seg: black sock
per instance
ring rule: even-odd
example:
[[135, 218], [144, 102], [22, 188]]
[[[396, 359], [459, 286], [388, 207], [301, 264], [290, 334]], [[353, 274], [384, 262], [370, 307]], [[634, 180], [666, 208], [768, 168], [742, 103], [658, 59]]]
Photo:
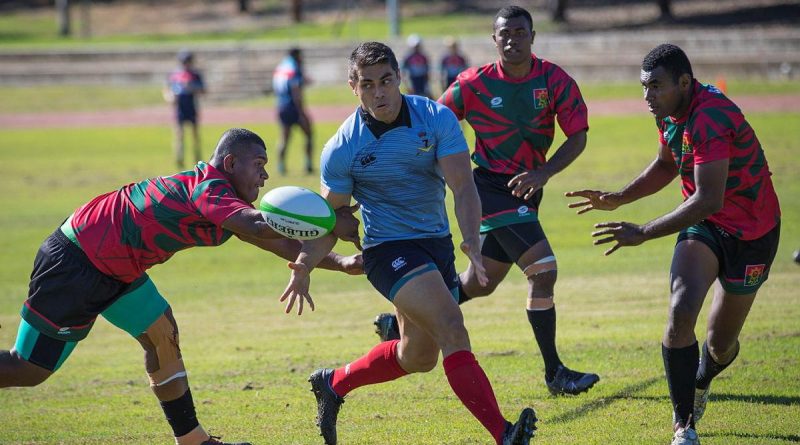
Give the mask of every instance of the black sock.
[[460, 305], [472, 299], [472, 297], [468, 296], [465, 292], [461, 283], [459, 283], [458, 288], [459, 295], [459, 299], [458, 304]]
[[694, 419], [689, 417], [693, 412], [695, 385], [694, 379], [697, 373], [699, 354], [699, 348], [697, 342], [691, 345], [683, 348], [668, 348], [662, 344], [662, 354], [668, 385], [677, 423], [688, 426], [694, 429]]
[[730, 365], [736, 358], [739, 352], [739, 344], [737, 340], [736, 351], [732, 359], [726, 364], [718, 364], [711, 356], [708, 350], [706, 341], [704, 342], [702, 350], [702, 357], [697, 371], [695, 384], [697, 388], [704, 390], [708, 388], [713, 378], [715, 377]]
[[174, 432], [174, 437], [179, 437], [189, 433], [199, 425], [194, 407], [190, 389], [188, 389], [183, 395], [177, 399], [165, 402], [161, 401], [160, 403], [167, 419]]
[[556, 330], [556, 316], [555, 307], [545, 310], [527, 310], [528, 319], [532, 327], [534, 335], [543, 358], [545, 366], [545, 377], [549, 382], [553, 379], [558, 368], [562, 363], [558, 355], [555, 342]]

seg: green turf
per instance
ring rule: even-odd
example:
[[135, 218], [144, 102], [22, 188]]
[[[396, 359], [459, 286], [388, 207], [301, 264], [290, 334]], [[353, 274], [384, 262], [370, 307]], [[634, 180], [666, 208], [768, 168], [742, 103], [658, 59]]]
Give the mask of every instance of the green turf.
[[[55, 12], [48, 14], [23, 10], [0, 15], [0, 47], [16, 48], [111, 46], [117, 45], [173, 43], [189, 42], [196, 44], [217, 42], [268, 41], [298, 41], [341, 40], [348, 41], [384, 39], [390, 35], [387, 20], [381, 16], [365, 17], [359, 14], [332, 14], [322, 19], [314, 19], [298, 24], [277, 25], [281, 22], [264, 19], [262, 26], [247, 25], [223, 32], [187, 32], [183, 27], [176, 27], [175, 32], [161, 33], [132, 33], [108, 32], [103, 35], [96, 35], [86, 38], [81, 35], [81, 24], [77, 12], [74, 12], [73, 35], [65, 37], [58, 36]], [[416, 33], [424, 37], [440, 37], [448, 35], [491, 35], [491, 25], [484, 14], [463, 14], [459, 13], [403, 17], [401, 32], [405, 35]], [[543, 20], [536, 23], [538, 32], [550, 32], [558, 27], [551, 22]]]
[[[590, 240], [591, 223], [619, 219], [643, 222], [674, 207], [680, 198], [677, 183], [652, 198], [608, 214], [573, 215], [562, 192], [576, 188], [617, 188], [629, 180], [655, 155], [656, 139], [650, 116], [593, 117], [588, 149], [569, 169], [549, 182], [542, 210], [543, 223], [560, 262], [556, 290], [559, 312], [558, 342], [563, 360], [578, 369], [598, 372], [603, 379], [593, 391], [579, 397], [550, 398], [542, 381], [542, 365], [524, 314], [525, 280], [514, 271], [493, 296], [463, 306], [474, 350], [492, 382], [504, 414], [513, 418], [523, 405], [533, 405], [541, 418], [539, 444], [667, 444], [670, 437], [670, 405], [658, 346], [667, 310], [667, 285], [672, 236], [621, 250], [606, 259]], [[192, 249], [153, 269], [151, 276], [171, 303], [181, 330], [182, 349], [201, 421], [212, 433], [260, 444], [321, 444], [313, 423], [315, 407], [305, 379], [318, 366], [340, 366], [364, 353], [376, 342], [370, 323], [375, 314], [391, 307], [370, 288], [365, 278], [315, 271], [311, 287], [318, 309], [301, 317], [283, 314], [278, 297], [289, 275], [284, 262], [234, 239], [218, 249]], [[0, 347], [8, 347], [13, 341], [36, 247], [74, 208], [95, 195], [140, 178], [172, 172], [169, 127], [103, 129], [3, 130], [0, 140], [0, 231]], [[784, 212], [782, 241], [771, 276], [758, 298], [741, 336], [743, 348], [738, 362], [714, 382], [712, 399], [700, 429], [704, 445], [796, 444], [800, 439], [800, 357], [800, 296], [796, 289], [800, 268], [791, 262], [790, 252], [800, 246], [800, 185], [796, 152], [800, 114], [753, 114], [748, 116], [765, 147]], [[170, 431], [146, 382], [139, 345], [101, 319], [57, 374], [40, 387], [0, 390], [0, 444], [170, 444]], [[491, 439], [451, 393], [440, 365], [432, 372], [354, 391], [342, 409], [339, 426], [341, 444], [487, 444]], [[291, 184], [317, 188], [318, 178], [301, 175], [300, 137], [290, 149], [289, 177], [272, 176], [268, 187]], [[265, 125], [253, 127], [274, 147], [277, 128]], [[206, 153], [224, 128], [205, 126]], [[320, 139], [334, 132], [335, 124], [317, 126]], [[700, 337], [707, 312], [705, 308], [697, 326]]]

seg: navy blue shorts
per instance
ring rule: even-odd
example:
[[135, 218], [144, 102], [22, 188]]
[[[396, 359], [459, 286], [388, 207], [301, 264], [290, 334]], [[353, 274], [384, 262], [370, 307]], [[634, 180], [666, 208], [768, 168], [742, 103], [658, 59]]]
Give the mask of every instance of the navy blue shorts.
[[178, 124], [185, 122], [190, 122], [195, 125], [197, 121], [197, 109], [195, 103], [194, 95], [179, 95], [175, 97], [176, 103], [176, 119]]
[[278, 116], [280, 121], [283, 126], [291, 126], [299, 123], [300, 119], [300, 115], [297, 108], [294, 104], [290, 104], [278, 108]]
[[719, 272], [718, 276], [720, 283], [726, 292], [736, 294], [750, 294], [756, 292], [767, 279], [778, 248], [780, 231], [780, 223], [762, 237], [754, 240], [739, 240], [718, 226], [705, 220], [697, 224], [681, 231], [678, 236], [676, 244], [687, 239], [700, 241], [709, 247], [718, 259], [719, 265]]
[[[433, 270], [438, 270], [455, 300], [458, 301], [458, 290], [459, 280], [454, 263], [455, 259], [452, 237], [450, 235], [440, 238], [428, 238], [392, 241], [385, 242], [373, 247], [368, 248], [363, 251], [364, 268], [368, 279], [377, 290], [390, 301], [392, 302], [398, 290], [411, 279], [423, 273]], [[413, 273], [408, 273], [421, 266], [426, 266]]]

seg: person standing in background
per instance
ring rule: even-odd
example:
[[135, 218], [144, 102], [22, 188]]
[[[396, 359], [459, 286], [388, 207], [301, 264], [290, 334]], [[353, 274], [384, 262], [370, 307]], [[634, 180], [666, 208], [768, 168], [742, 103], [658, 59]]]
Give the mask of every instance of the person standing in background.
[[468, 61], [460, 52], [458, 42], [455, 38], [449, 36], [445, 38], [445, 45], [448, 49], [447, 53], [442, 57], [440, 65], [440, 77], [442, 84], [442, 91], [446, 91], [451, 84], [455, 81], [457, 76], [468, 67]]
[[308, 174], [313, 173], [312, 156], [312, 150], [313, 139], [311, 123], [305, 110], [303, 98], [303, 89], [308, 83], [308, 79], [304, 76], [302, 54], [300, 48], [292, 48], [274, 71], [273, 76], [273, 90], [276, 96], [277, 111], [281, 128], [281, 137], [277, 148], [278, 152], [278, 172], [282, 175], [286, 173], [285, 159], [287, 147], [290, 139], [292, 127], [298, 124], [305, 136], [305, 154], [306, 158], [305, 169]]
[[184, 124], [190, 124], [192, 130], [194, 162], [202, 159], [199, 133], [197, 96], [205, 93], [205, 87], [201, 73], [194, 68], [194, 54], [187, 50], [183, 50], [178, 53], [179, 68], [170, 73], [167, 80], [167, 84], [163, 92], [164, 99], [173, 104], [175, 112], [174, 139], [173, 145], [176, 164], [180, 170], [184, 165]]
[[407, 41], [408, 45], [411, 49], [404, 59], [401, 66], [408, 94], [417, 95], [429, 98], [433, 98], [430, 92], [429, 79], [429, 65], [428, 58], [422, 50], [422, 40], [417, 34], [413, 34], [408, 37]]

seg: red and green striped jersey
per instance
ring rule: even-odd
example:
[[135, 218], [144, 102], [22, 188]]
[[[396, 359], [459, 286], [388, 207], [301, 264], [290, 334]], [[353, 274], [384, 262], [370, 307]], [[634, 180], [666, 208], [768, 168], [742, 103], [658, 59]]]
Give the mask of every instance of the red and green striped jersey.
[[76, 210], [71, 219], [71, 224], [79, 244], [90, 260], [101, 272], [123, 282], [132, 282], [152, 266], [166, 261], [178, 251], [196, 246], [217, 246], [228, 240], [233, 233], [222, 228], [222, 223], [231, 216], [253, 206], [236, 196], [233, 186], [217, 169], [207, 163], [199, 162], [194, 169], [170, 176], [158, 177], [127, 185], [116, 191], [101, 195]]
[[729, 169], [725, 192], [723, 208], [707, 219], [739, 239], [748, 240], [759, 238], [776, 226], [780, 217], [779, 201], [773, 187], [767, 161], [759, 140], [739, 108], [715, 87], [694, 81], [692, 99], [686, 116], [678, 120], [668, 117], [656, 122], [659, 130], [660, 142], [668, 146], [678, 167], [682, 183], [682, 192], [685, 199], [695, 193], [694, 165], [724, 159], [729, 159]]
[[566, 136], [588, 129], [587, 108], [576, 83], [568, 74], [555, 64], [532, 55], [532, 68], [528, 76], [518, 79], [509, 78], [498, 62], [468, 69], [460, 74], [452, 85], [444, 92], [438, 101], [449, 107], [460, 120], [466, 118], [476, 135], [475, 149], [471, 159], [478, 165], [496, 173], [515, 174], [538, 168], [546, 162], [546, 155], [553, 141], [556, 120]]

